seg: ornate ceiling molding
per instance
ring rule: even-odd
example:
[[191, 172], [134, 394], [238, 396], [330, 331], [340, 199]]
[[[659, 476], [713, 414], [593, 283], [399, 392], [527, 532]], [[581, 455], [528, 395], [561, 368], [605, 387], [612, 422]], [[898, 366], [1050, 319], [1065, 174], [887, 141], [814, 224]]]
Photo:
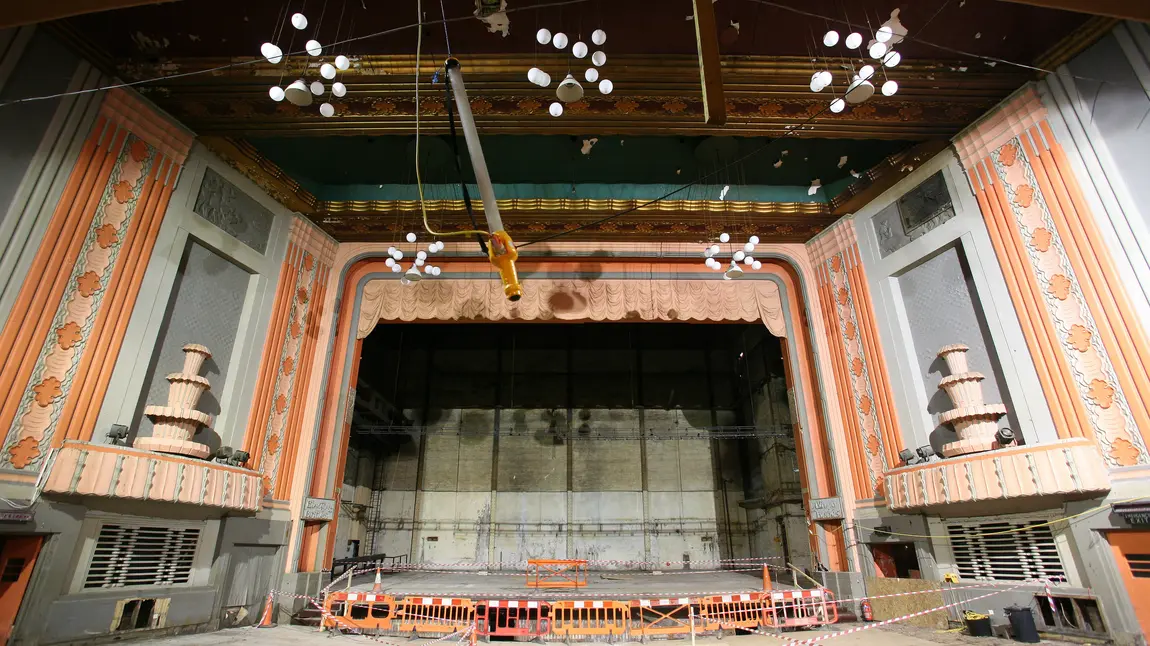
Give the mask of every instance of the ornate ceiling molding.
[[[666, 134], [783, 135], [825, 109], [831, 93], [813, 94], [808, 87], [812, 66], [808, 58], [724, 58], [723, 65], [728, 123], [721, 129], [704, 124], [696, 60], [692, 57], [621, 56], [612, 60], [611, 76], [617, 90], [607, 97], [590, 88], [585, 99], [568, 105], [564, 117], [556, 120], [546, 113], [554, 92], [529, 85], [524, 75], [530, 61], [520, 56], [488, 56], [465, 60], [472, 111], [483, 133], [548, 134]], [[152, 64], [121, 65], [118, 73], [128, 78], [145, 78], [213, 69], [210, 75], [184, 76], [144, 88], [151, 98], [202, 134], [231, 136], [320, 135], [413, 132], [416, 107], [412, 93], [414, 60], [407, 56], [363, 56], [341, 77], [350, 92], [334, 102], [337, 116], [325, 119], [315, 110], [269, 100], [267, 87], [303, 73], [318, 78], [314, 65], [300, 59], [278, 66], [249, 59], [181, 59]], [[964, 67], [940, 61], [907, 62], [892, 72], [902, 88], [895, 98], [882, 97], [838, 115], [825, 112], [801, 136], [902, 139], [950, 137], [1028, 80], [1028, 74], [980, 63]], [[419, 111], [428, 134], [447, 131], [442, 85], [427, 83]], [[432, 80], [441, 62], [427, 58], [421, 66], [421, 78]], [[549, 57], [540, 57], [539, 65], [547, 65]]]

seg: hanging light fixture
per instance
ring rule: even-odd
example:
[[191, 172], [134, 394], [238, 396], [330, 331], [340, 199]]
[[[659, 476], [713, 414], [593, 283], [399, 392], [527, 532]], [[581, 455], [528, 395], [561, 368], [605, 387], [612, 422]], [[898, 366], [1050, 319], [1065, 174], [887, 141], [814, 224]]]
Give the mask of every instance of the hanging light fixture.
[[312, 101], [312, 95], [302, 78], [293, 82], [284, 90], [285, 98], [292, 104], [302, 107], [310, 105]]

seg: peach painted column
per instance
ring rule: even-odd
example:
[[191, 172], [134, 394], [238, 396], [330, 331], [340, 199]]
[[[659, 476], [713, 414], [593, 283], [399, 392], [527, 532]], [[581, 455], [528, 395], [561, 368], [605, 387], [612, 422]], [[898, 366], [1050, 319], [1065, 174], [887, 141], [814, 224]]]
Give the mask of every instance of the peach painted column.
[[0, 427], [5, 433], [0, 469], [38, 470], [48, 450], [66, 440], [90, 439], [172, 189], [194, 137], [130, 91], [114, 89], [106, 94], [99, 115], [73, 169], [14, 308], [0, 336], [0, 388], [6, 395], [0, 410]]
[[251, 455], [249, 466], [262, 474], [264, 497], [285, 502], [290, 496], [293, 473], [302, 435], [304, 407], [299, 396], [308, 392], [312, 374], [326, 287], [331, 271], [337, 243], [301, 216], [295, 216], [292, 225], [289, 247], [281, 268], [277, 293], [262, 356], [259, 378], [243, 446]]
[[853, 220], [844, 218], [807, 245], [816, 269], [820, 305], [824, 314], [825, 329], [817, 331], [825, 334], [832, 354], [835, 381], [838, 385], [839, 407], [843, 415], [853, 484], [857, 495], [880, 501], [884, 499], [884, 472], [899, 461], [898, 453], [903, 446], [895, 416], [888, 371], [880, 345], [872, 300], [861, 262]]
[[1046, 110], [1033, 87], [1028, 86], [963, 134], [955, 142], [973, 188], [1003, 271], [1060, 438], [1093, 437], [1110, 468], [1150, 465], [1147, 443], [1150, 424], [1150, 346], [1142, 333], [1099, 230], [1064, 151], [1048, 123]]

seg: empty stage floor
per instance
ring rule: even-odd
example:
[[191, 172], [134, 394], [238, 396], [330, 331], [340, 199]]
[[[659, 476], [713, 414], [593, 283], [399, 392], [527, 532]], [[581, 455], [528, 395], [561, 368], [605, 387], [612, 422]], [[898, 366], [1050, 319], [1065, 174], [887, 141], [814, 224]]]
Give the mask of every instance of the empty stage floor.
[[[393, 595], [518, 599], [536, 598], [557, 600], [567, 598], [628, 599], [643, 597], [694, 596], [713, 593], [753, 592], [762, 590], [761, 570], [752, 573], [730, 572], [713, 572], [691, 573], [676, 571], [659, 574], [647, 572], [588, 572], [586, 588], [526, 588], [526, 575], [522, 573], [493, 573], [485, 575], [472, 572], [451, 572], [407, 571], [382, 574], [383, 592]], [[371, 590], [375, 579], [374, 573], [355, 575], [350, 589], [357, 591]], [[333, 590], [346, 589], [348, 584], [340, 581]], [[774, 588], [792, 587], [775, 583]]]

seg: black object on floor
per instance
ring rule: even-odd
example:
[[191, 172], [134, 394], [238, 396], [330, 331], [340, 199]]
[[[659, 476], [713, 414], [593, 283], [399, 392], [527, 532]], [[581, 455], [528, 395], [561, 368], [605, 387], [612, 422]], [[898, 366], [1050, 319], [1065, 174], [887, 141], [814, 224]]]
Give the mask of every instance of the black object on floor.
[[967, 631], [970, 636], [979, 637], [992, 637], [993, 635], [990, 618], [986, 618], [970, 620], [970, 619], [965, 620]]
[[1037, 643], [1040, 641], [1033, 613], [1029, 607], [1011, 606], [1004, 609], [1010, 623], [1014, 640], [1025, 643]]

